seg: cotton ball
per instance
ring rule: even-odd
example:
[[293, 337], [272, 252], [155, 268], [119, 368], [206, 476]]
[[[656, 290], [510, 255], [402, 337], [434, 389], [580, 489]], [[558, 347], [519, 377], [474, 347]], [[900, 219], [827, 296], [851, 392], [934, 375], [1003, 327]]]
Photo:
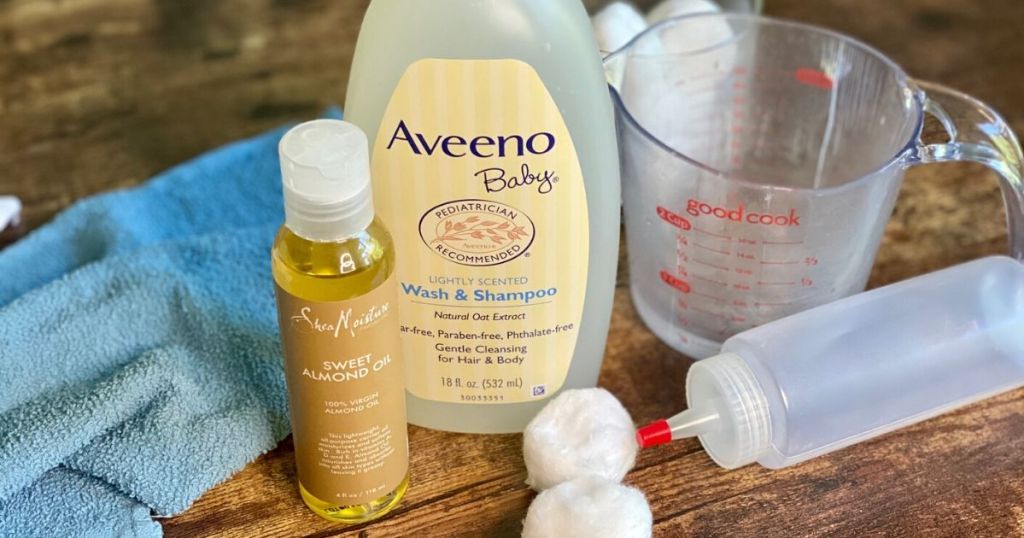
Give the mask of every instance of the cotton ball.
[[614, 2], [606, 7], [593, 17], [593, 24], [600, 51], [607, 54], [618, 50], [629, 42], [635, 37], [648, 28], [643, 15], [631, 4], [626, 2]]
[[527, 484], [539, 491], [582, 476], [592, 475], [619, 482], [633, 466], [638, 449], [633, 422], [628, 413], [612, 394], [603, 389], [568, 390], [550, 402], [529, 424], [524, 433], [524, 456], [528, 473]]
[[643, 494], [636, 489], [596, 477], [589, 476], [575, 479], [543, 492], [533, 501], [526, 516], [522, 538], [648, 538], [652, 535], [653, 517], [649, 506]]
[[649, 12], [646, 19], [649, 25], [654, 25], [669, 18], [700, 13], [717, 12], [722, 11], [717, 3], [709, 0], [665, 0], [659, 4]]

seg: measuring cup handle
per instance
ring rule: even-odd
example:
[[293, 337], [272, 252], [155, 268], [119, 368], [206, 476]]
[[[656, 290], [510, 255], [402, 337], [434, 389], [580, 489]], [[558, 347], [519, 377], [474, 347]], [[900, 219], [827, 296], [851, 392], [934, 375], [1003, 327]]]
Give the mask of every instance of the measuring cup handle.
[[925, 112], [937, 118], [951, 138], [947, 143], [927, 144], [920, 142], [918, 150], [918, 160], [922, 163], [961, 161], [977, 162], [986, 165], [1000, 174], [1003, 195], [1006, 207], [1011, 251], [1014, 257], [1024, 262], [1024, 157], [1019, 140], [1004, 119], [989, 106], [970, 96], [938, 84], [915, 81], [916, 86], [923, 91]]

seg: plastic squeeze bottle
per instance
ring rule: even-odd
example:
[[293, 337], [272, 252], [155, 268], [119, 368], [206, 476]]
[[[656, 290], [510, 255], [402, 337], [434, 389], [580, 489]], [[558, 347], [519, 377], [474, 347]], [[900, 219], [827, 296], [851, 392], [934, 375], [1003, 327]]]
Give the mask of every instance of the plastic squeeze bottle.
[[732, 469], [756, 462], [768, 468], [782, 468], [834, 451], [1024, 385], [1024, 265], [1008, 257], [990, 257], [854, 296], [741, 333], [724, 343], [721, 355], [694, 364], [685, 383], [689, 409], [673, 418], [639, 429], [641, 448], [697, 435], [709, 455], [720, 466]]
[[346, 117], [368, 133], [373, 144], [373, 178], [378, 212], [391, 228], [396, 245], [402, 349], [406, 358], [409, 421], [420, 426], [459, 432], [495, 433], [520, 432], [546, 401], [564, 389], [595, 386], [606, 341], [617, 262], [620, 193], [617, 148], [610, 98], [588, 16], [580, 0], [374, 0], [367, 11], [357, 46], [346, 105]]
[[402, 359], [397, 344], [398, 324], [392, 241], [383, 224], [375, 216], [370, 185], [368, 141], [353, 124], [331, 120], [320, 120], [299, 125], [283, 137], [280, 147], [286, 220], [273, 247], [272, 258], [300, 493], [313, 512], [330, 521], [350, 524], [361, 523], [384, 515], [399, 503], [409, 486], [408, 444]]

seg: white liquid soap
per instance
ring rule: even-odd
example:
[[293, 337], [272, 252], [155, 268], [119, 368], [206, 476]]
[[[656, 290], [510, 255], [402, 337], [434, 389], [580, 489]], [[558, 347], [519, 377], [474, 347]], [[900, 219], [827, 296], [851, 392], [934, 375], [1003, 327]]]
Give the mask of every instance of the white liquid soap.
[[607, 337], [618, 256], [620, 191], [616, 137], [610, 98], [590, 22], [581, 0], [374, 0], [368, 9], [357, 46], [346, 105], [346, 117], [367, 132], [372, 143], [375, 205], [393, 232], [397, 253], [402, 347], [406, 363], [410, 423], [456, 432], [489, 433], [519, 432], [550, 398], [567, 389], [595, 386]]

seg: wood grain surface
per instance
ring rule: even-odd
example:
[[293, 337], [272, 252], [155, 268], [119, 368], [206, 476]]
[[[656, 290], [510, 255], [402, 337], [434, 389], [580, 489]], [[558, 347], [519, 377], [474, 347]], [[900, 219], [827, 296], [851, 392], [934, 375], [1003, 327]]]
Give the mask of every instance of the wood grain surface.
[[[353, 46], [367, 0], [0, 0], [0, 194], [17, 194], [25, 200], [27, 225], [36, 227], [76, 199], [110, 189], [134, 185], [160, 171], [224, 143], [290, 121], [314, 117], [324, 106], [343, 100]], [[693, 440], [643, 453], [627, 481], [647, 493], [656, 521], [656, 536], [1024, 536], [1024, 394], [1022, 390], [784, 471], [770, 471], [754, 466], [730, 472], [716, 468]], [[297, 494], [289, 440], [201, 498], [188, 512], [162, 522], [169, 537], [339, 536], [388, 537], [517, 536], [532, 494], [525, 486], [518, 436], [464, 436], [411, 428], [412, 488], [401, 508], [384, 520], [348, 529], [329, 524], [305, 510]], [[975, 95], [999, 109], [1019, 133], [1024, 131], [1024, 2], [1016, 0], [767, 0], [767, 13], [832, 27], [875, 45], [922, 78], [942, 82]], [[943, 165], [911, 170], [873, 273], [871, 285], [880, 285], [1006, 249], [1002, 208], [994, 175], [976, 165]], [[627, 294], [623, 267], [601, 383], [621, 398], [639, 423], [683, 408], [682, 381], [691, 362], [658, 342], [637, 318]]]

